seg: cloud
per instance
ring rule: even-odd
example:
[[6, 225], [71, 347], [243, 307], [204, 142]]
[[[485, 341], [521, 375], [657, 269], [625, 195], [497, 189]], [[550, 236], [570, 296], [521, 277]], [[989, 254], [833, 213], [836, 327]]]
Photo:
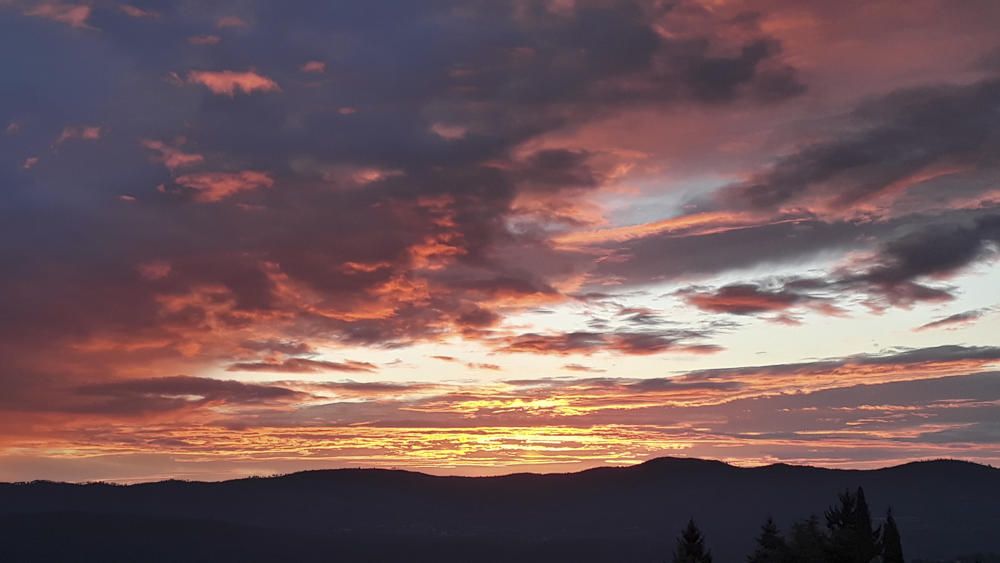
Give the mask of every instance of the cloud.
[[468, 132], [466, 128], [460, 125], [440, 123], [433, 123], [430, 128], [431, 132], [445, 140], [452, 141], [464, 138]]
[[302, 72], [306, 73], [323, 74], [326, 70], [326, 62], [313, 60], [302, 64], [300, 68]]
[[242, 18], [238, 16], [230, 15], [228, 16], [223, 16], [216, 21], [216, 27], [220, 29], [231, 28], [244, 28], [249, 27], [249, 24]]
[[[5, 51], [4, 110], [17, 134], [0, 135], [0, 358], [0, 429], [6, 444], [39, 444], [96, 458], [117, 448], [144, 455], [160, 440], [179, 443], [176, 460], [234, 462], [226, 445], [272, 459], [294, 466], [304, 451], [326, 465], [369, 455], [383, 463], [529, 463], [532, 446], [551, 463], [628, 462], [669, 450], [746, 459], [882, 459], [934, 453], [959, 451], [915, 440], [949, 415], [927, 390], [917, 416], [881, 407], [862, 385], [902, 394], [927, 377], [957, 377], [994, 364], [968, 350], [851, 356], [770, 366], [745, 366], [756, 335], [732, 314], [790, 323], [850, 309], [845, 329], [864, 340], [873, 326], [858, 304], [894, 318], [893, 307], [919, 307], [961, 295], [969, 309], [990, 304], [962, 274], [996, 265], [997, 81], [990, 66], [966, 66], [996, 49], [993, 10], [930, 3], [865, 12], [770, 4], [586, 0], [552, 10], [545, 2], [395, 3], [390, 17], [355, 4], [252, 2], [235, 11], [163, 7], [157, 21], [137, 22], [115, 4], [16, 2], [0, 14], [0, 50]], [[318, 388], [330, 375], [380, 373], [381, 384], [436, 363], [417, 350], [413, 366], [387, 366], [386, 349], [446, 343], [457, 361], [450, 371], [502, 368], [507, 375], [545, 378], [545, 368], [580, 377], [572, 384], [512, 387], [479, 370], [482, 381], [385, 388]], [[115, 388], [115, 397], [75, 393], [80, 386], [153, 379], [163, 373], [212, 374], [241, 363], [255, 379], [270, 372], [316, 374], [274, 385], [305, 395], [257, 403], [142, 387]], [[148, 416], [128, 420], [54, 415], [45, 406], [125, 410], [145, 393]], [[371, 363], [325, 360], [317, 351], [335, 348]], [[905, 13], [906, 29], [887, 37], [881, 29]], [[991, 396], [981, 381], [955, 397]], [[889, 345], [912, 346], [914, 335], [895, 333]], [[832, 390], [858, 386], [833, 406]], [[905, 69], [900, 60], [921, 60], [920, 74]], [[706, 373], [712, 365], [744, 366], [737, 371]], [[812, 429], [824, 432], [816, 444], [802, 446]], [[521, 354], [488, 365], [494, 352]], [[821, 409], [825, 422], [797, 407]], [[100, 33], [71, 30], [93, 24]]]
[[994, 109], [1000, 101], [1000, 83], [993, 79], [964, 86], [928, 87], [903, 90], [860, 105], [851, 117], [861, 124], [860, 131], [848, 131], [841, 137], [809, 144], [781, 159], [769, 169], [746, 182], [731, 187], [720, 194], [720, 199], [728, 204], [741, 202], [750, 207], [768, 209], [804, 206], [822, 213], [835, 214], [842, 210], [852, 213], [867, 211], [866, 203], [881, 197], [897, 197], [921, 184], [962, 171], [969, 166], [988, 165], [997, 140], [989, 133], [993, 126], [991, 119], [980, 119], [983, 114], [995, 115]]
[[591, 367], [579, 364], [571, 363], [563, 366], [563, 369], [571, 371], [583, 372], [596, 373], [601, 373], [607, 371], [605, 370]]
[[88, 22], [92, 9], [90, 6], [81, 4], [67, 4], [42, 2], [24, 12], [27, 15], [48, 19], [69, 25], [76, 28], [89, 28]]
[[220, 43], [222, 39], [216, 35], [209, 35], [199, 35], [191, 36], [187, 38], [188, 43], [199, 46], [214, 45]]
[[987, 346], [971, 346], [943, 345], [932, 347], [888, 352], [877, 354], [862, 354], [819, 361], [738, 368], [697, 370], [687, 373], [681, 377], [681, 381], [717, 381], [742, 382], [758, 392], [765, 391], [786, 393], [796, 390], [811, 390], [836, 387], [875, 381], [899, 381], [972, 372], [1000, 361], [1000, 348]]
[[498, 344], [497, 351], [507, 353], [527, 353], [564, 355], [577, 354], [587, 355], [602, 351], [613, 352], [630, 355], [648, 355], [669, 352], [708, 354], [722, 350], [716, 346], [690, 341], [705, 338], [707, 334], [694, 331], [667, 331], [621, 331], [604, 333], [582, 331], [550, 334], [526, 333], [503, 339]]
[[954, 314], [923, 324], [913, 329], [917, 332], [940, 328], [949, 328], [973, 323], [990, 312], [990, 309], [977, 309]]
[[237, 172], [212, 172], [187, 174], [178, 177], [174, 180], [179, 185], [196, 191], [195, 200], [208, 203], [221, 201], [241, 192], [255, 190], [261, 188], [270, 188], [275, 184], [269, 173], [251, 170], [244, 170]]
[[[1000, 170], [992, 157], [996, 140], [989, 132], [993, 126], [977, 117], [985, 112], [992, 116], [1000, 101], [1000, 88], [995, 77], [961, 85], [904, 88], [861, 102], [845, 117], [827, 120], [814, 139], [794, 145], [772, 163], [744, 174], [746, 178], [696, 197], [678, 216], [642, 223], [559, 233], [551, 239], [559, 248], [605, 253], [594, 279], [620, 279], [632, 284], [693, 275], [701, 276], [766, 264], [795, 262], [809, 256], [832, 255], [867, 245], [882, 264], [852, 281], [882, 295], [884, 302], [907, 305], [919, 301], [946, 300], [947, 293], [915, 281], [919, 276], [945, 276], [991, 254], [993, 216], [998, 202], [991, 194]], [[930, 259], [923, 266], [912, 256], [921, 245], [927, 245]], [[671, 255], [671, 261], [656, 261], [655, 256]], [[932, 213], [939, 213], [937, 221], [927, 220]], [[946, 255], [954, 264], [945, 264]]]
[[213, 93], [233, 97], [239, 92], [246, 94], [251, 94], [255, 92], [279, 92], [281, 89], [275, 81], [254, 71], [203, 71], [198, 70], [187, 73], [187, 82], [203, 85]]
[[184, 152], [178, 148], [157, 140], [142, 140], [141, 143], [143, 147], [159, 153], [156, 159], [172, 171], [177, 169], [192, 166], [204, 162], [204, 156], [199, 154]]
[[85, 411], [107, 414], [139, 414], [152, 411], [170, 411], [214, 404], [261, 404], [302, 399], [303, 394], [283, 387], [251, 384], [232, 381], [186, 376], [171, 376], [86, 385], [78, 387], [75, 392], [80, 396], [98, 401], [77, 407]]
[[144, 279], [151, 280], [157, 280], [165, 278], [170, 274], [172, 267], [170, 263], [162, 260], [155, 260], [147, 262], [141, 263], [136, 268], [138, 272]]
[[780, 290], [776, 291], [769, 291], [752, 284], [736, 284], [722, 287], [711, 293], [691, 291], [687, 291], [681, 294], [685, 300], [700, 309], [711, 312], [745, 315], [767, 312], [783, 311], [796, 305], [807, 298], [797, 293]]
[[995, 245], [1000, 242], [1000, 215], [993, 214], [977, 217], [968, 223], [935, 225], [909, 234], [889, 242], [882, 247], [877, 258], [879, 263], [860, 276], [851, 279], [863, 281], [889, 288], [903, 286], [920, 277], [943, 277], [952, 275], [975, 261], [994, 256], [997, 250]]
[[340, 362], [302, 358], [289, 358], [281, 361], [238, 362], [227, 366], [226, 371], [236, 372], [240, 371], [255, 372], [307, 373], [319, 373], [331, 371], [340, 372], [376, 372], [376, 366], [368, 362], [362, 362], [349, 360]]
[[142, 18], [155, 19], [160, 17], [160, 13], [153, 11], [144, 9], [128, 4], [120, 4], [119, 7], [120, 11], [133, 18]]
[[100, 139], [103, 134], [103, 128], [99, 126], [69, 126], [64, 128], [53, 144], [57, 146], [69, 140], [74, 140], [95, 141]]
[[240, 346], [247, 350], [258, 352], [278, 353], [289, 355], [311, 355], [316, 353], [313, 347], [305, 342], [275, 339], [268, 339], [266, 340], [248, 340], [241, 343]]

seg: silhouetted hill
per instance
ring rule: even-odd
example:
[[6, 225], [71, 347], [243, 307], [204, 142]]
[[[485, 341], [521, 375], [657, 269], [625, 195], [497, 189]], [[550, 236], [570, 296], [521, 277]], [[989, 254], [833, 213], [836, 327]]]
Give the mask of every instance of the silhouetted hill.
[[782, 465], [743, 469], [714, 461], [662, 457], [633, 467], [596, 469], [570, 474], [520, 474], [486, 478], [440, 477], [411, 472], [382, 470], [330, 470], [212, 483], [172, 481], [132, 485], [51, 483], [0, 484], [0, 561], [18, 561], [40, 556], [48, 560], [240, 561], [271, 560], [378, 561], [402, 557], [408, 561], [663, 561], [679, 531], [690, 516], [696, 518], [719, 562], [743, 561], [764, 518], [771, 514], [783, 529], [794, 520], [823, 512], [843, 489], [864, 486], [874, 515], [881, 518], [892, 505], [909, 558], [942, 558], [963, 553], [1000, 551], [1000, 469], [956, 461], [930, 461], [871, 471], [853, 471]]

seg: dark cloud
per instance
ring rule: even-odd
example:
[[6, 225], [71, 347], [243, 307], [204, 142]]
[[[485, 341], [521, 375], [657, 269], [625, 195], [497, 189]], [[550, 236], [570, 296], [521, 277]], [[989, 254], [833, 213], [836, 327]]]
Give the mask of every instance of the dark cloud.
[[995, 179], [1000, 173], [996, 116], [1000, 114], [1000, 80], [988, 78], [963, 85], [903, 89], [859, 104], [846, 118], [832, 119], [821, 133], [821, 139], [797, 148], [754, 173], [747, 181], [734, 183], [690, 203], [687, 213], [672, 220], [678, 224], [709, 216], [693, 230], [655, 228], [621, 242], [596, 240], [593, 245], [612, 246], [614, 259], [598, 264], [599, 279], [627, 280], [636, 284], [694, 276], [706, 276], [726, 271], [777, 263], [790, 263], [867, 247], [880, 252], [867, 272], [851, 280], [879, 293], [889, 302], [908, 303], [948, 299], [946, 291], [913, 281], [919, 277], [948, 275], [995, 252], [997, 235]]
[[845, 310], [836, 303], [861, 295], [869, 307], [880, 310], [890, 306], [908, 307], [920, 302], [944, 302], [955, 298], [950, 287], [941, 287], [942, 280], [959, 273], [974, 263], [995, 258], [1000, 237], [1000, 216], [992, 214], [955, 214], [949, 222], [928, 224], [910, 227], [910, 232], [887, 240], [862, 259], [858, 259], [824, 277], [780, 277], [751, 282], [732, 284], [713, 289], [695, 286], [678, 290], [675, 294], [690, 304], [706, 312], [751, 315], [767, 313], [781, 313], [796, 308], [807, 308], [823, 314], [840, 315]]
[[597, 373], [604, 372], [605, 370], [592, 367], [581, 364], [571, 363], [563, 366], [563, 369], [571, 371]]
[[889, 242], [880, 251], [877, 258], [879, 262], [864, 274], [848, 281], [858, 280], [889, 288], [904, 285], [920, 277], [941, 277], [953, 274], [977, 260], [997, 254], [996, 244], [1000, 243], [1000, 215], [985, 215], [965, 224], [955, 224], [935, 225], [909, 234]]
[[914, 331], [921, 331], [939, 328], [953, 327], [960, 325], [970, 324], [974, 322], [990, 312], [990, 309], [977, 309], [954, 314], [926, 323], [915, 328]]
[[[434, 337], [458, 327], [484, 328], [498, 323], [499, 314], [479, 304], [483, 296], [557, 295], [543, 272], [528, 276], [496, 251], [502, 247], [545, 250], [544, 242], [510, 232], [508, 223], [517, 194], [554, 194], [594, 189], [607, 179], [587, 151], [552, 148], [515, 156], [513, 149], [528, 139], [623, 108], [783, 99], [803, 91], [793, 70], [783, 63], [780, 42], [752, 28], [729, 54], [714, 46], [728, 37], [730, 23], [698, 10], [699, 29], [683, 36], [659, 34], [653, 23], [678, 16], [656, 2], [579, 2], [571, 13], [554, 13], [544, 2], [484, 3], [462, 9], [450, 2], [420, 8], [392, 1], [377, 9], [309, 2], [289, 6], [266, 2], [242, 7], [246, 27], [212, 29], [224, 14], [160, 6], [154, 19], [95, 5], [87, 16], [94, 33], [77, 33], [8, 8], [0, 12], [0, 34], [5, 51], [27, 53], [5, 71], [5, 111], [20, 124], [11, 163], [18, 169], [25, 158], [44, 151], [65, 127], [93, 123], [104, 132], [95, 142], [63, 145], [37, 168], [12, 180], [1, 208], [4, 239], [13, 240], [43, 223], [51, 226], [30, 245], [4, 250], [5, 294], [19, 303], [3, 303], [5, 326], [35, 326], [50, 343], [75, 338], [67, 332], [161, 332], [158, 295], [184, 296], [209, 285], [232, 295], [234, 309], [215, 318], [234, 327], [280, 314], [298, 317], [302, 334], [362, 344], [397, 345]], [[320, 315], [279, 299], [280, 281], [323, 296]], [[206, 305], [194, 303], [170, 315], [188, 331], [206, 330]], [[169, 275], [148, 282], [123, 277], [149, 259], [171, 264]], [[55, 310], [47, 295], [71, 295], [75, 287], [90, 294], [68, 311]], [[327, 62], [324, 75], [305, 77], [298, 69], [308, 59]], [[401, 286], [426, 290], [425, 296], [395, 301], [386, 296]], [[219, 36], [218, 45], [188, 45], [185, 40], [211, 31]], [[366, 315], [357, 311], [375, 301], [393, 314]], [[70, 265], [59, 240], [77, 240]], [[99, 287], [117, 287], [114, 301], [98, 296]], [[44, 271], [69, 270], [38, 286]], [[135, 206], [117, 205], [126, 192]], [[150, 161], [151, 141], [160, 155]]]
[[850, 128], [840, 137], [810, 145], [780, 160], [770, 169], [747, 183], [732, 187], [720, 195], [727, 205], [739, 200], [752, 207], [769, 210], [777, 207], [826, 205], [832, 208], [846, 208], [884, 194], [894, 188], [905, 188], [907, 183], [915, 183], [917, 175], [930, 173], [935, 165], [957, 170], [967, 166], [996, 167], [1000, 139], [997, 135], [997, 109], [1000, 104], [1000, 81], [989, 80], [965, 86], [953, 86], [905, 90], [865, 103], [854, 111], [854, 132]]
[[158, 377], [87, 385], [76, 388], [76, 395], [94, 400], [74, 406], [70, 410], [103, 414], [128, 414], [133, 415], [151, 412], [176, 410], [211, 404], [263, 404], [290, 401], [303, 398], [305, 394], [279, 386], [250, 384], [235, 381], [185, 376]]
[[711, 312], [745, 315], [768, 312], [783, 311], [809, 298], [798, 293], [782, 290], [771, 291], [752, 284], [737, 284], [725, 286], [711, 292], [701, 292], [694, 290], [685, 290], [679, 293], [687, 302], [703, 310]]

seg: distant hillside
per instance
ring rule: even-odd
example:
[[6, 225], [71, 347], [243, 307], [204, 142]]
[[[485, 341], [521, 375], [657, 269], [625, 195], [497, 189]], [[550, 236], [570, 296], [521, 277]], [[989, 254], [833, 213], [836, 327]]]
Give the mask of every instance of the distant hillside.
[[823, 512], [843, 489], [864, 486], [873, 514], [880, 519], [891, 504], [901, 531], [908, 559], [937, 559], [967, 553], [1000, 551], [1000, 469], [956, 461], [931, 461], [872, 471], [850, 471], [783, 465], [741, 469], [720, 462], [662, 457], [634, 467], [597, 469], [571, 474], [521, 474], [488, 478], [438, 477], [403, 471], [371, 470], [333, 470], [213, 483], [169, 481], [128, 486], [54, 483], [0, 484], [0, 561], [38, 560], [247, 561], [257, 560], [380, 561], [401, 557], [407, 561], [664, 561], [678, 532], [691, 516], [699, 523], [719, 563], [743, 561], [764, 518], [770, 514], [784, 529], [794, 520]]

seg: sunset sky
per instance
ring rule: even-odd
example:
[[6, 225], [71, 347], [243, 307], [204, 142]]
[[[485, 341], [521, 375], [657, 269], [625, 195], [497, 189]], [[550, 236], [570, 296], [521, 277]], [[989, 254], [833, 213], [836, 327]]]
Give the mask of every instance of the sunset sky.
[[706, 457], [747, 465], [781, 462], [868, 468], [943, 456], [1000, 464], [1000, 1], [706, 0], [153, 1], [64, 3], [0, 0], [0, 480], [83, 480], [217, 479], [335, 467], [398, 467], [440, 474], [491, 474], [633, 464], [661, 455]]

